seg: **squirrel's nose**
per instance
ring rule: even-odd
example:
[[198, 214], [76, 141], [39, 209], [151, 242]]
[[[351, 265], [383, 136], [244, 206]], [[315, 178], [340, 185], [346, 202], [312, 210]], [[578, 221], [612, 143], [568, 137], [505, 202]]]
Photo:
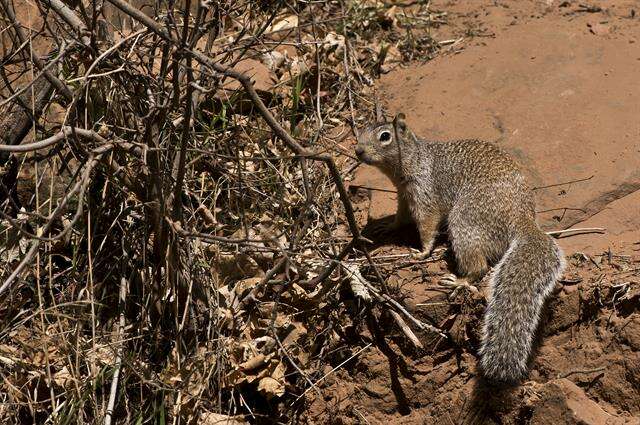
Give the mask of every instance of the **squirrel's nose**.
[[359, 158], [364, 152], [364, 148], [360, 146], [356, 146], [355, 151], [356, 154]]

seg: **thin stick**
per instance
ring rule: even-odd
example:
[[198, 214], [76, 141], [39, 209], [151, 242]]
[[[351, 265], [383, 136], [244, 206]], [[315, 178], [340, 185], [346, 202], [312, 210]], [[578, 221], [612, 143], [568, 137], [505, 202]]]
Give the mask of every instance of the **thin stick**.
[[119, 304], [120, 308], [119, 325], [117, 330], [116, 339], [120, 344], [117, 351], [117, 355], [114, 368], [115, 368], [110, 388], [110, 393], [104, 423], [106, 425], [111, 425], [112, 416], [114, 408], [122, 362], [123, 346], [125, 326], [125, 305], [128, 283], [126, 279], [122, 276], [121, 281], [119, 295]]
[[[89, 158], [85, 166], [82, 176], [73, 189], [65, 195], [50, 217], [48, 222], [43, 226], [39, 233], [43, 235], [49, 232], [55, 221], [63, 212], [71, 197], [78, 191], [84, 194], [89, 182], [90, 173], [97, 164], [102, 154], [110, 150], [113, 146], [109, 144], [99, 148], [100, 153], [94, 157]], [[32, 241], [30, 249], [23, 258], [16, 268], [0, 287], [0, 295], [4, 292], [31, 262], [37, 252], [40, 242], [38, 239]], [[78, 202], [83, 203], [82, 198]]]
[[[423, 322], [417, 319], [410, 313], [399, 303], [388, 295], [384, 293], [381, 293], [368, 282], [364, 279], [360, 279], [360, 283], [364, 286], [379, 299], [390, 304], [402, 313], [421, 330], [429, 330], [436, 333], [442, 337], [446, 338], [446, 336], [442, 331], [437, 328], [433, 326]], [[341, 267], [345, 268], [344, 263]]]
[[319, 383], [323, 381], [329, 376], [342, 367], [347, 363], [356, 357], [365, 350], [369, 348], [373, 343], [369, 343], [363, 347], [354, 354], [344, 361], [335, 367], [320, 378], [313, 384], [314, 386], [306, 389], [301, 395], [297, 397], [296, 402], [306, 395], [311, 389], [316, 387]]
[[606, 229], [604, 228], [598, 228], [595, 227], [591, 228], [573, 228], [561, 230], [546, 232], [549, 236], [559, 235], [567, 233], [578, 233], [582, 234], [591, 233], [601, 233], [599, 234], [605, 233]]
[[585, 178], [564, 182], [548, 185], [536, 187], [534, 187], [530, 190], [537, 190], [541, 189], [554, 187], [580, 182], [587, 181], [593, 178], [594, 176], [593, 174], [591, 177]]
[[[44, 75], [44, 76], [58, 91], [67, 100], [71, 101], [73, 97], [73, 94], [70, 88], [62, 81], [46, 69], [46, 66], [38, 56], [32, 54], [30, 59], [35, 65]], [[17, 21], [16, 16], [10, 3], [6, 0], [0, 0], [0, 5], [4, 8], [5, 12], [8, 17], [10, 22], [13, 24], [16, 35], [20, 43], [24, 43], [27, 41], [27, 37], [24, 32], [20, 23]]]
[[359, 188], [369, 190], [382, 192], [389, 193], [397, 193], [397, 191], [396, 190], [384, 189], [372, 187], [361, 185], [357, 185], [351, 184], [350, 187], [355, 188]]
[[60, 61], [65, 55], [69, 49], [69, 45], [63, 42], [63, 43], [58, 54], [55, 58], [45, 65], [44, 69], [27, 84], [25, 86], [18, 90], [9, 97], [0, 102], [0, 108], [7, 104], [12, 102], [28, 90], [31, 89], [39, 78], [43, 77], [45, 71], [47, 71]]
[[[412, 315], [401, 305], [396, 301], [387, 295], [385, 294], [380, 294], [386, 301], [390, 303], [399, 310], [417, 326], [423, 330], [429, 330], [436, 333], [444, 338], [447, 338], [446, 334], [437, 328], [433, 326], [423, 322], [417, 319]], [[369, 289], [372, 290], [371, 286]]]
[[394, 310], [390, 310], [390, 313], [400, 328], [403, 332], [413, 344], [416, 348], [420, 349], [424, 349], [424, 348], [420, 341], [398, 313]]
[[[350, 230], [357, 243], [361, 243], [359, 230], [355, 217], [354, 211], [340, 173], [333, 159], [330, 155], [314, 153], [301, 145], [281, 126], [268, 109], [256, 91], [250, 78], [245, 74], [235, 69], [226, 66], [197, 51], [183, 47], [182, 51], [187, 54], [192, 55], [195, 60], [219, 73], [236, 80], [241, 84], [259, 113], [269, 126], [275, 135], [279, 138], [293, 151], [300, 156], [307, 157], [322, 162], [327, 166], [336, 186], [342, 203], [345, 209], [345, 213]], [[147, 27], [166, 41], [179, 47], [181, 42], [170, 36], [160, 24], [123, 0], [109, 0], [113, 5], [131, 17]]]
[[0, 151], [19, 153], [24, 153], [46, 148], [65, 140], [69, 135], [76, 134], [81, 137], [93, 140], [99, 143], [107, 143], [107, 140], [102, 137], [95, 132], [91, 130], [69, 127], [71, 126], [64, 126], [60, 132], [46, 139], [40, 141], [18, 145], [8, 145], [0, 144]]
[[90, 44], [90, 39], [87, 35], [88, 31], [85, 25], [69, 7], [60, 0], [41, 0], [51, 7], [79, 36], [84, 45], [89, 46]]
[[560, 379], [576, 374], [585, 374], [589, 373], [600, 372], [606, 370], [606, 366], [590, 369], [581, 369], [573, 370], [566, 372], [562, 374], [558, 374], [557, 377]]

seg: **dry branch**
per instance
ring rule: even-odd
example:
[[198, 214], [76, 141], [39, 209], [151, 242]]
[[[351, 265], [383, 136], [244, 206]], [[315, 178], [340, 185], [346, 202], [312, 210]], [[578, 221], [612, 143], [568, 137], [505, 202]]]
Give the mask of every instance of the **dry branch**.
[[[30, 58], [38, 69], [42, 72], [45, 78], [57, 89], [59, 93], [69, 101], [73, 99], [73, 94], [70, 88], [62, 81], [45, 68], [47, 67], [37, 55], [32, 55]], [[18, 38], [21, 43], [28, 43], [28, 38], [24, 32], [21, 25], [17, 20], [12, 6], [9, 2], [9, 0], [0, 0], [0, 4], [8, 17]]]
[[[33, 369], [7, 376], [17, 390], [31, 397], [36, 379], [43, 379], [51, 396], [44, 404], [31, 400], [16, 409], [25, 417], [41, 411], [52, 420], [63, 416], [84, 423], [135, 422], [131, 412], [157, 412], [156, 406], [175, 423], [197, 421], [208, 408], [232, 417], [255, 408], [254, 391], [288, 402], [316, 385], [316, 370], [333, 361], [349, 340], [330, 330], [354, 325], [331, 277], [346, 257], [364, 253], [369, 260], [342, 177], [352, 171], [340, 171], [330, 152], [347, 150], [329, 132], [341, 126], [348, 106], [354, 124], [363, 81], [371, 81], [355, 58], [361, 41], [336, 43], [336, 24], [350, 25], [346, 16], [328, 17], [341, 8], [331, 3], [300, 3], [286, 7], [268, 2], [257, 7], [249, 2], [159, 3], [149, 16], [125, 1], [111, 0], [107, 5], [45, 0], [39, 4], [38, 28], [20, 27], [13, 14], [5, 33], [12, 38], [11, 67], [0, 75], [8, 90], [3, 103], [25, 113], [21, 128], [33, 129], [34, 142], [21, 145], [22, 136], [0, 143], [0, 155], [12, 158], [0, 189], [11, 196], [0, 201], [0, 236], [7, 240], [7, 250], [0, 249], [1, 299], [10, 301], [0, 307], [5, 331], [0, 332], [0, 345], [9, 344], [8, 331], [30, 336], [34, 319], [39, 337], [69, 356], [47, 353], [47, 376]], [[240, 65], [245, 60], [255, 61], [284, 45], [293, 48], [294, 56], [268, 72], [281, 81], [268, 90], [258, 90]], [[392, 312], [393, 319], [417, 348], [415, 335], [407, 325], [407, 313], [385, 294], [360, 287]], [[100, 35], [112, 4], [136, 29], [113, 27], [116, 40]], [[37, 61], [28, 54], [44, 39], [59, 47]], [[272, 32], [270, 28], [302, 19], [295, 29]], [[300, 74], [293, 74], [292, 59], [298, 60]], [[48, 289], [33, 298], [33, 287]], [[227, 412], [222, 399], [238, 408]], [[31, 307], [37, 314], [20, 319]], [[308, 356], [312, 344], [320, 355]], [[49, 82], [50, 76], [60, 79], [56, 87]], [[2, 11], [13, 1], [1, 0]], [[36, 90], [36, 101], [25, 95]], [[30, 71], [36, 78], [23, 82]], [[384, 278], [373, 266], [382, 286]]]
[[[47, 222], [39, 231], [39, 235], [46, 235], [51, 229], [53, 225], [60, 216], [71, 198], [79, 192], [83, 198], [90, 180], [90, 174], [99, 161], [102, 156], [113, 148], [113, 144], [105, 144], [94, 151], [92, 156], [88, 160], [85, 166], [80, 179], [76, 183], [72, 190], [67, 193], [50, 216]], [[20, 275], [27, 266], [31, 263], [35, 256], [41, 241], [36, 239], [31, 242], [29, 250], [14, 271], [8, 277], [0, 287], [0, 296], [6, 291]], [[77, 219], [82, 213], [83, 202], [80, 199], [74, 219]], [[65, 229], [60, 237], [70, 230], [70, 226]]]
[[[410, 313], [399, 303], [388, 295], [379, 291], [375, 288], [365, 279], [361, 275], [357, 282], [366, 288], [379, 301], [386, 304], [393, 309], [397, 310], [405, 316], [421, 330], [428, 330], [436, 333], [446, 339], [446, 335], [439, 329], [433, 326], [423, 322], [417, 319]], [[342, 267], [353, 276], [354, 272], [353, 268], [354, 266], [342, 264]], [[406, 325], [401, 319], [398, 323], [403, 331], [405, 331]], [[415, 345], [414, 339], [417, 340], [411, 331], [409, 333], [409, 337]]]
[[106, 140], [94, 131], [78, 128], [74, 128], [70, 126], [64, 126], [60, 132], [46, 139], [36, 142], [19, 145], [0, 145], [0, 151], [18, 153], [25, 153], [47, 148], [63, 141], [69, 136], [76, 134], [81, 137], [89, 139], [102, 144], [107, 143]]
[[[9, 110], [0, 121], [0, 131], [2, 139], [7, 145], [18, 145], [26, 136], [34, 124], [34, 121], [38, 119], [49, 100], [53, 87], [44, 76], [36, 79], [33, 83], [32, 90], [34, 94], [34, 100], [30, 89], [25, 95], [21, 96], [19, 101], [14, 101]], [[6, 161], [7, 154], [0, 153], [0, 164]], [[33, 105], [33, 111], [26, 109], [21, 105]]]
[[60, 0], [42, 0], [42, 2], [46, 4], [54, 10], [58, 15], [62, 17], [67, 24], [79, 35], [81, 40], [84, 45], [89, 46], [90, 42], [90, 39], [87, 35], [87, 29], [85, 25], [70, 8]]
[[161, 26], [146, 15], [123, 0], [107, 0], [128, 15], [141, 23], [168, 42], [181, 49], [186, 54], [192, 55], [194, 59], [216, 71], [240, 82], [258, 111], [277, 137], [284, 141], [287, 146], [295, 153], [301, 157], [305, 157], [323, 162], [326, 164], [337, 188], [343, 205], [350, 230], [355, 240], [360, 243], [360, 233], [355, 218], [354, 212], [340, 173], [332, 157], [321, 154], [316, 154], [306, 149], [295, 140], [277, 121], [262, 101], [249, 77], [245, 74], [221, 64], [201, 53], [187, 48], [180, 41], [170, 37]]

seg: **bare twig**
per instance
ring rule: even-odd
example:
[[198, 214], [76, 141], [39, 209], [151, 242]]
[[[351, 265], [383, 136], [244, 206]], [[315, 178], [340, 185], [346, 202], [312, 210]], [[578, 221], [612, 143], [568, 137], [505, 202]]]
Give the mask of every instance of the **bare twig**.
[[60, 0], [41, 0], [46, 4], [54, 10], [58, 15], [62, 17], [65, 22], [79, 35], [81, 40], [84, 45], [89, 46], [90, 40], [87, 34], [87, 29], [83, 22], [78, 18], [74, 12], [70, 9]]
[[[84, 194], [89, 183], [89, 177], [92, 170], [98, 163], [100, 156], [114, 147], [109, 144], [103, 146], [98, 150], [96, 155], [90, 158], [86, 164], [82, 176], [71, 191], [67, 193], [60, 203], [51, 215], [48, 222], [42, 228], [38, 234], [45, 234], [50, 231], [53, 224], [62, 213], [67, 204], [73, 195], [79, 191]], [[32, 241], [28, 251], [19, 264], [0, 287], [0, 295], [5, 292], [22, 272], [31, 262], [35, 256], [41, 241], [36, 239]], [[83, 200], [79, 199], [79, 204], [82, 205]]]
[[114, 371], [110, 388], [109, 396], [104, 423], [106, 425], [111, 425], [113, 411], [114, 409], [117, 392], [119, 378], [122, 364], [123, 346], [125, 340], [124, 335], [126, 322], [125, 319], [125, 309], [126, 297], [128, 290], [128, 282], [126, 278], [122, 277], [120, 282], [119, 299], [119, 305], [120, 311], [118, 324], [114, 342], [118, 345], [116, 358], [114, 367]]
[[598, 233], [605, 233], [606, 229], [604, 228], [592, 228], [573, 228], [561, 230], [545, 232], [551, 236], [561, 235], [569, 233], [575, 234]]
[[344, 366], [347, 363], [352, 360], [370, 347], [373, 343], [368, 343], [347, 359], [342, 362], [328, 372], [323, 375], [323, 376], [313, 383], [314, 385], [306, 389], [296, 400], [297, 401], [306, 395], [310, 390], [314, 388], [328, 377]]
[[416, 348], [420, 349], [424, 349], [423, 345], [417, 337], [397, 312], [393, 310], [389, 310], [389, 312], [402, 331]]
[[24, 153], [31, 152], [49, 147], [65, 140], [69, 135], [76, 134], [80, 136], [97, 142], [103, 144], [108, 142], [106, 140], [94, 131], [78, 128], [74, 128], [66, 125], [62, 130], [53, 136], [43, 140], [26, 144], [18, 145], [0, 145], [0, 151], [19, 153]]
[[[31, 60], [39, 70], [43, 73], [45, 77], [58, 91], [62, 95], [69, 101], [73, 99], [73, 94], [70, 88], [63, 82], [46, 69], [46, 66], [38, 56], [32, 54]], [[4, 8], [5, 12], [13, 26], [15, 32], [20, 42], [25, 44], [27, 41], [27, 37], [24, 33], [22, 27], [17, 20], [12, 6], [8, 0], [0, 0], [0, 4]]]
[[534, 187], [530, 190], [536, 190], [554, 187], [570, 184], [580, 182], [587, 181], [593, 178], [594, 176], [595, 175], [591, 175], [590, 177], [573, 180], [568, 181], [559, 183], [542, 186]]
[[[428, 330], [434, 332], [443, 337], [446, 338], [446, 334], [437, 328], [431, 325], [425, 323], [417, 319], [411, 314], [399, 303], [388, 295], [380, 292], [364, 279], [359, 279], [360, 283], [366, 287], [372, 294], [380, 300], [387, 303], [392, 307], [396, 309], [406, 316], [412, 323], [422, 330]], [[343, 269], [344, 268], [344, 264], [342, 264]]]

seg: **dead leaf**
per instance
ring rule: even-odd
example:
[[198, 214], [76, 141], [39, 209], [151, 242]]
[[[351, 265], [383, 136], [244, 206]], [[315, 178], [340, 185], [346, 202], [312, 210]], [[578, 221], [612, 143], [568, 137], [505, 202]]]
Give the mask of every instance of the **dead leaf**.
[[262, 55], [261, 58], [262, 63], [273, 72], [279, 70], [284, 64], [287, 58], [286, 51], [284, 55], [282, 52], [275, 51], [270, 51]]
[[242, 299], [245, 294], [249, 291], [256, 287], [257, 285], [262, 279], [261, 277], [251, 277], [253, 278], [244, 279], [237, 282], [234, 286], [234, 292], [238, 298]]
[[284, 385], [277, 380], [271, 377], [266, 377], [261, 379], [258, 386], [258, 390], [263, 393], [264, 393], [267, 398], [279, 397], [284, 395], [285, 389]]
[[309, 72], [309, 68], [304, 59], [305, 58], [296, 57], [292, 61], [289, 67], [290, 77], [300, 76]]
[[254, 370], [265, 365], [270, 358], [270, 355], [269, 357], [263, 354], [258, 354], [258, 355], [240, 364], [239, 368], [246, 372]]
[[242, 416], [231, 416], [217, 413], [209, 412], [202, 412], [199, 419], [198, 423], [201, 425], [244, 425], [247, 423]]
[[380, 72], [384, 74], [389, 72], [401, 63], [402, 57], [401, 53], [395, 45], [389, 45], [381, 49], [380, 58]]
[[287, 30], [295, 28], [298, 26], [299, 20], [297, 15], [290, 15], [273, 23], [265, 32], [265, 34], [269, 34], [275, 32]]
[[307, 329], [299, 322], [292, 322], [292, 329], [282, 342], [283, 346], [287, 347], [288, 346], [296, 342], [301, 338], [307, 334]]
[[55, 373], [52, 378], [55, 383], [61, 387], [66, 388], [70, 387], [75, 381], [74, 377], [69, 371], [68, 367], [64, 366], [61, 370]]
[[345, 38], [343, 35], [337, 34], [330, 32], [325, 37], [323, 41], [323, 47], [329, 51], [333, 50], [333, 55], [337, 55], [333, 58], [338, 60], [337, 56], [343, 51], [345, 44]]
[[395, 17], [397, 10], [397, 6], [394, 5], [384, 12], [384, 16], [386, 20], [392, 23], [394, 23], [396, 19]]
[[[249, 59], [243, 59], [234, 66], [234, 70], [242, 73], [249, 77], [253, 83], [256, 90], [268, 92], [272, 89], [276, 80], [275, 76], [267, 66], [257, 60], [248, 58]], [[223, 86], [224, 89], [229, 90], [237, 90], [242, 88], [241, 84], [236, 80], [232, 79], [228, 79]]]
[[[264, 275], [264, 273], [255, 260], [245, 253], [235, 255], [233, 254], [220, 253], [217, 263], [212, 267], [215, 267], [222, 278], [234, 280], [244, 278]], [[214, 248], [209, 247], [210, 252], [214, 250]]]

